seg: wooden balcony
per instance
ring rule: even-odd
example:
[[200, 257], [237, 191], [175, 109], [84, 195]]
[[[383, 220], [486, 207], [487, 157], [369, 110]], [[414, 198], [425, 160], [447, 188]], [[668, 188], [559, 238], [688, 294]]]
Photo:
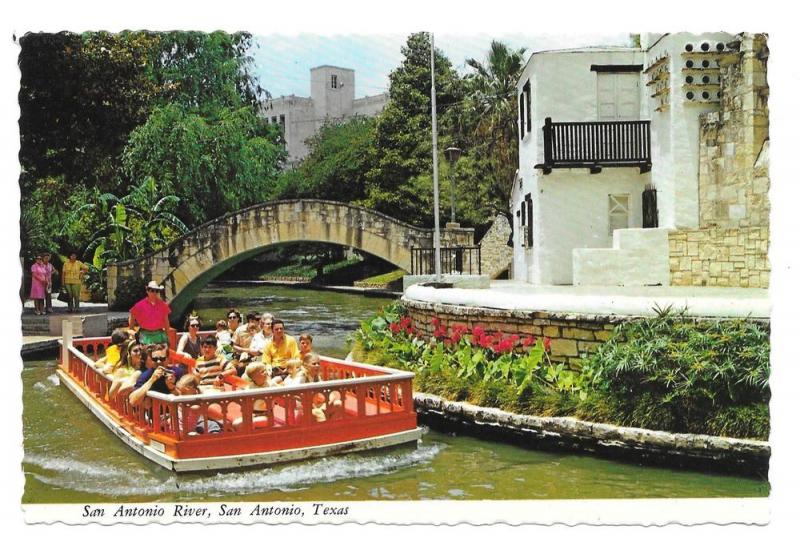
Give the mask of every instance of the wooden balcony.
[[544, 138], [544, 162], [534, 166], [542, 169], [544, 174], [548, 174], [555, 168], [588, 168], [591, 173], [599, 173], [603, 167], [638, 167], [641, 173], [649, 172], [651, 164], [650, 121], [568, 122], [552, 122], [551, 118], [546, 118], [543, 128]]

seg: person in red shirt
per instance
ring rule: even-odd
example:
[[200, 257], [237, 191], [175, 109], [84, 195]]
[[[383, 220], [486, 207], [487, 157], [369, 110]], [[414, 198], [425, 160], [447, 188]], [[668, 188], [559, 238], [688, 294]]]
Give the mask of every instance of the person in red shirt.
[[146, 287], [147, 295], [130, 309], [129, 326], [132, 329], [139, 325], [139, 342], [145, 345], [157, 343], [167, 344], [168, 340], [167, 332], [170, 326], [169, 317], [171, 310], [170, 306], [162, 300], [160, 294], [164, 287], [151, 280]]

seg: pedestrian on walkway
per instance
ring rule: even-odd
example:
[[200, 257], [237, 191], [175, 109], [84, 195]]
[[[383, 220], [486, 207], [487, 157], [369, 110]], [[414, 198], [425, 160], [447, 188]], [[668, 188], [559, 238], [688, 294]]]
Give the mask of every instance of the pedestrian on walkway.
[[52, 300], [52, 279], [53, 275], [58, 275], [51, 261], [51, 254], [46, 252], [42, 256], [43, 262], [45, 267], [47, 280], [47, 285], [45, 293], [45, 313], [53, 313]]
[[70, 253], [68, 261], [64, 263], [62, 270], [62, 282], [68, 297], [68, 312], [78, 312], [80, 304], [81, 282], [82, 275], [88, 271], [88, 267], [77, 259], [77, 252]]
[[140, 343], [144, 345], [155, 344], [168, 344], [168, 337], [167, 333], [170, 327], [169, 318], [171, 307], [161, 299], [161, 291], [165, 288], [151, 279], [146, 288], [146, 297], [135, 304], [130, 311], [129, 326], [132, 330], [139, 325], [138, 335]]
[[35, 261], [31, 268], [32, 278], [30, 297], [34, 302], [34, 314], [41, 315], [45, 314], [44, 300], [47, 283], [46, 269], [43, 261], [42, 254], [35, 257]]

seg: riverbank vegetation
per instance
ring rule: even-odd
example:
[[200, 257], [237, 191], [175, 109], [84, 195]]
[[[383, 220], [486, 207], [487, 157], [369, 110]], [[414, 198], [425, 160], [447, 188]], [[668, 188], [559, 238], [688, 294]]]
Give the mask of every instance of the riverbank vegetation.
[[661, 430], [767, 440], [769, 435], [769, 330], [763, 325], [742, 320], [696, 321], [668, 309], [656, 317], [620, 324], [615, 330], [613, 336], [575, 370], [550, 361], [548, 339], [502, 335], [458, 324], [446, 329], [434, 319], [434, 336], [428, 337], [415, 329], [399, 304], [393, 304], [373, 319], [362, 323], [354, 338], [353, 352], [356, 360], [414, 371], [416, 390], [482, 406], [495, 407], [518, 413], [545, 416], [571, 416], [590, 421]]

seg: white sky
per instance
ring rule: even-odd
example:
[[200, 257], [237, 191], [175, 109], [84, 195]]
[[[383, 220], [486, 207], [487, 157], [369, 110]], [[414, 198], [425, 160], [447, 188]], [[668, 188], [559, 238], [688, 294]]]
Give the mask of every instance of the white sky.
[[[273, 97], [292, 94], [309, 97], [310, 92], [309, 69], [325, 64], [355, 69], [356, 73], [356, 98], [388, 91], [388, 74], [402, 62], [401, 48], [406, 42], [408, 35], [398, 33], [330, 35], [304, 33], [291, 35], [285, 34], [255, 35], [252, 53], [255, 63], [255, 71], [262, 87], [268, 90]], [[496, 32], [498, 33], [452, 34], [434, 34], [435, 44], [462, 74], [467, 70], [466, 59], [473, 58], [483, 61], [494, 38], [514, 49], [526, 48], [526, 57], [534, 51], [573, 47], [607, 45], [628, 45], [630, 34], [621, 32], [601, 34], [571, 34], [551, 35]]]

